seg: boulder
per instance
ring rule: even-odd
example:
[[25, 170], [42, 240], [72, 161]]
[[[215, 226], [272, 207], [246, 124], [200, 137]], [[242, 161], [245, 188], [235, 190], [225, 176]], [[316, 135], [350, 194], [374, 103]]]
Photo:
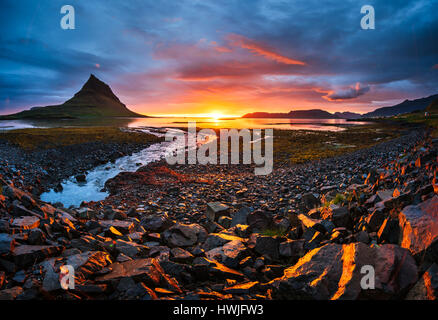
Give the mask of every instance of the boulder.
[[170, 246], [177, 247], [181, 247], [192, 246], [196, 244], [201, 243], [205, 241], [207, 237], [207, 233], [205, 229], [201, 226], [197, 224], [187, 224], [177, 223], [164, 232], [164, 237]]
[[351, 219], [348, 208], [346, 207], [340, 207], [332, 210], [332, 215], [331, 219], [335, 226], [338, 227], [349, 227], [351, 223]]
[[[384, 299], [401, 297], [418, 279], [418, 271], [414, 260], [409, 251], [398, 246], [389, 244], [379, 247], [369, 247], [362, 243], [352, 243], [347, 245], [331, 244], [310, 251], [293, 266], [286, 269], [283, 276], [273, 280], [270, 284], [272, 288], [272, 298], [277, 299], [309, 299], [324, 300], [372, 298]], [[362, 288], [361, 283], [365, 274], [361, 272], [364, 266], [370, 266], [374, 268], [375, 274], [375, 289]]]
[[249, 251], [245, 245], [241, 241], [237, 240], [233, 240], [225, 244], [224, 246], [213, 249], [205, 253], [206, 257], [211, 260], [216, 260], [222, 262], [226, 266], [230, 268], [235, 268], [239, 265], [240, 261], [249, 255]]
[[88, 251], [78, 254], [72, 255], [67, 257], [66, 264], [70, 265], [74, 268], [75, 272], [75, 276], [79, 279], [88, 279], [89, 277], [103, 269], [105, 267], [112, 263], [111, 259], [108, 253], [101, 251]]
[[336, 227], [350, 227], [351, 223], [351, 219], [349, 211], [347, 207], [340, 206], [334, 205], [330, 205], [329, 207], [325, 208], [324, 209], [322, 213], [322, 218], [331, 220]]
[[313, 219], [303, 214], [299, 214], [298, 217], [298, 218], [301, 222], [303, 226], [303, 230], [305, 231], [306, 229], [311, 228], [317, 231], [319, 231], [323, 233], [327, 232], [327, 231], [322, 224], [322, 220], [317, 219]]
[[13, 253], [13, 257], [15, 264], [17, 268], [24, 268], [43, 260], [48, 257], [55, 256], [59, 255], [62, 251], [64, 247], [56, 246], [52, 246], [30, 245], [21, 245], [14, 248]]
[[59, 271], [58, 274], [55, 270], [55, 263], [54, 259], [48, 259], [50, 260], [46, 260], [40, 264], [44, 272], [42, 287], [43, 290], [49, 292], [61, 289]]
[[170, 219], [166, 213], [162, 214], [154, 214], [148, 215], [143, 217], [140, 223], [147, 231], [157, 232], [161, 232], [172, 226], [174, 222]]
[[44, 232], [40, 229], [38, 228], [34, 228], [36, 229], [33, 229], [29, 232], [28, 243], [32, 245], [40, 245], [44, 244], [46, 240], [46, 236]]
[[226, 293], [236, 295], [241, 295], [245, 294], [246, 295], [254, 292], [257, 288], [259, 284], [258, 280], [253, 282], [248, 282], [240, 284], [237, 284], [233, 286], [228, 287], [223, 290]]
[[279, 248], [279, 252], [280, 256], [291, 258], [295, 260], [297, 260], [303, 256], [304, 254], [304, 245], [305, 241], [302, 239], [298, 240], [287, 240], [283, 242], [280, 243]]
[[151, 262], [154, 259], [148, 258], [146, 259], [142, 259], [132, 260], [121, 263], [117, 262], [110, 265], [111, 272], [102, 276], [96, 278], [96, 282], [106, 282], [119, 281], [126, 278], [130, 278], [136, 282], [144, 282], [148, 284], [146, 285], [158, 286], [160, 282], [160, 273]]
[[176, 262], [186, 263], [190, 263], [194, 258], [194, 256], [189, 252], [188, 251], [181, 248], [175, 247], [177, 248], [172, 248], [170, 251], [170, 259]]
[[96, 217], [96, 213], [95, 211], [91, 209], [86, 207], [83, 207], [76, 210], [76, 216], [81, 219], [87, 219], [85, 220], [95, 219]]
[[380, 190], [376, 192], [376, 202], [381, 202], [381, 201], [385, 202], [385, 201], [390, 199], [393, 197], [394, 191], [393, 189], [383, 189], [385, 190]]
[[218, 224], [224, 228], [225, 229], [226, 229], [230, 228], [232, 220], [230, 217], [226, 216], [220, 216], [218, 220]]
[[367, 216], [365, 220], [368, 226], [370, 232], [377, 232], [380, 228], [385, 219], [385, 215], [382, 210], [379, 210], [377, 209]]
[[380, 243], [381, 242], [390, 243], [394, 244], [398, 244], [399, 240], [400, 226], [399, 228], [398, 220], [394, 219], [388, 217], [383, 223], [377, 234]]
[[11, 253], [13, 251], [15, 244], [15, 240], [8, 234], [1, 233], [0, 236], [0, 255], [7, 254]]
[[208, 272], [213, 276], [218, 278], [219, 279], [228, 279], [243, 280], [245, 277], [241, 272], [234, 270], [215, 260], [213, 260], [205, 259]]
[[359, 231], [355, 236], [355, 240], [362, 243], [367, 244], [370, 242], [370, 238], [368, 233], [365, 231]]
[[40, 219], [38, 217], [32, 216], [26, 216], [18, 218], [12, 220], [11, 227], [14, 229], [18, 229], [19, 231], [28, 230], [34, 229], [39, 227], [40, 223]]
[[22, 198], [26, 193], [17, 188], [14, 187], [9, 185], [7, 185], [2, 188], [2, 194], [7, 197], [10, 198], [11, 201], [16, 200], [21, 200]]
[[39, 218], [43, 218], [42, 216], [35, 212], [26, 208], [23, 206], [15, 202], [14, 202], [12, 206], [12, 213], [13, 215], [18, 217], [27, 216], [34, 216]]
[[250, 246], [254, 251], [260, 255], [268, 256], [270, 259], [277, 260], [279, 259], [279, 246], [281, 239], [277, 237], [273, 236], [266, 236], [258, 234], [253, 234], [250, 239]]
[[232, 218], [231, 227], [233, 227], [239, 224], [244, 225], [248, 224], [247, 223], [247, 216], [251, 213], [251, 209], [245, 206], [244, 206], [237, 211]]
[[305, 193], [307, 194], [303, 194], [301, 199], [302, 203], [302, 206], [308, 210], [318, 207], [320, 205], [320, 201], [311, 193]]
[[128, 234], [132, 232], [134, 228], [135, 227], [133, 222], [129, 221], [113, 220], [102, 220], [98, 223], [105, 229], [110, 229], [111, 227], [115, 229], [123, 234]]
[[399, 215], [399, 223], [401, 230], [401, 246], [410, 250], [415, 255], [419, 255], [430, 246], [433, 241], [438, 237], [438, 195], [437, 195], [417, 205], [410, 205], [403, 208]]
[[203, 247], [204, 250], [208, 251], [215, 248], [220, 247], [221, 247], [227, 243], [234, 240], [243, 241], [243, 239], [239, 237], [232, 235], [224, 233], [212, 233], [208, 235], [208, 236], [202, 247]]
[[149, 249], [147, 246], [135, 243], [135, 242], [118, 239], [118, 240], [115, 241], [115, 249], [120, 253], [132, 258], [137, 257], [144, 257], [149, 253]]
[[104, 249], [105, 247], [103, 242], [90, 235], [85, 235], [80, 238], [76, 239], [72, 239], [70, 243], [71, 247], [78, 249], [82, 251], [100, 251]]
[[17, 297], [18, 296], [23, 293], [23, 288], [18, 286], [16, 286], [9, 289], [5, 289], [0, 291], [0, 300], [15, 300]]
[[10, 226], [9, 221], [1, 219], [0, 220], [0, 233], [9, 233], [10, 229]]
[[304, 248], [306, 250], [312, 250], [320, 246], [320, 244], [324, 239], [324, 234], [318, 231], [315, 231], [312, 237], [306, 242], [305, 241]]
[[156, 287], [160, 287], [164, 286], [177, 292], [182, 293], [177, 282], [166, 274], [156, 259], [151, 258], [143, 259], [132, 260], [121, 263], [117, 262], [110, 265], [111, 272], [95, 279], [98, 282], [114, 282], [118, 283], [122, 280], [130, 279], [137, 283], [141, 282], [148, 286]]
[[252, 231], [262, 231], [267, 229], [272, 226], [273, 218], [271, 213], [260, 210], [256, 210], [248, 215], [247, 218], [247, 223]]
[[409, 292], [406, 297], [407, 300], [438, 300], [438, 265], [433, 263], [430, 267], [423, 275], [415, 285]]
[[207, 203], [207, 207], [206, 214], [207, 218], [211, 221], [216, 221], [219, 217], [227, 214], [229, 210], [228, 206], [219, 202], [209, 202], [211, 203]]

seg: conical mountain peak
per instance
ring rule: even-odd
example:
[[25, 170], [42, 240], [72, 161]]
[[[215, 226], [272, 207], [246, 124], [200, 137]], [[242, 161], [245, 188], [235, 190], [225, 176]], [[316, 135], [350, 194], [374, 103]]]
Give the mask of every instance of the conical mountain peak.
[[114, 117], [144, 117], [143, 115], [133, 112], [126, 107], [113, 92], [107, 84], [100, 80], [92, 73], [87, 81], [77, 93], [73, 97], [62, 104], [50, 106], [34, 108], [20, 112], [16, 114], [5, 116], [6, 119], [23, 119], [27, 118], [44, 119], [57, 118], [55, 119], [66, 118], [91, 118]]
[[117, 97], [112, 91], [110, 87], [105, 83], [99, 79], [93, 74], [92, 73], [87, 81], [83, 86], [80, 91], [75, 94], [75, 97], [80, 96], [84, 94], [88, 95], [89, 94], [97, 94], [105, 96], [110, 98], [116, 101], [120, 102], [120, 101]]

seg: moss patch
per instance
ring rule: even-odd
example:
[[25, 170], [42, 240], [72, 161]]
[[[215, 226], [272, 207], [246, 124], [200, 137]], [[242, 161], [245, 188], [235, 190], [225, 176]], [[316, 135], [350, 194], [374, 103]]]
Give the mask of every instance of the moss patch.
[[415, 113], [411, 113], [394, 117], [392, 119], [399, 122], [403, 123], [404, 122], [417, 124], [424, 125], [432, 130], [432, 136], [434, 137], [438, 137], [438, 113], [432, 113], [428, 116], [426, 117], [423, 112], [413, 112]]
[[395, 124], [395, 125], [370, 124], [368, 125], [348, 126], [344, 131], [333, 132], [329, 131], [285, 130], [274, 130], [274, 161], [277, 163], [302, 163], [310, 160], [314, 160], [336, 156], [364, 148], [370, 147], [377, 144], [394, 138], [400, 136], [403, 129]]
[[40, 148], [47, 149], [90, 142], [117, 143], [153, 143], [163, 141], [163, 139], [150, 134], [135, 132], [125, 132], [116, 127], [85, 127], [81, 128], [60, 128], [38, 129], [21, 129], [8, 131], [0, 134], [0, 139], [4, 139], [26, 150], [32, 150], [36, 148]]

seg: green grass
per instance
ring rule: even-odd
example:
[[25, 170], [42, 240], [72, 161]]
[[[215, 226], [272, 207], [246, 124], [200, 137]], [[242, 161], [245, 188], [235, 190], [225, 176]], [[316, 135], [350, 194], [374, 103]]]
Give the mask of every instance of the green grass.
[[368, 124], [370, 125], [364, 125], [347, 127], [344, 131], [333, 132], [329, 131], [283, 130], [274, 130], [274, 161], [277, 163], [302, 163], [311, 160], [316, 160], [336, 156], [361, 149], [370, 147], [377, 144], [394, 138], [400, 136], [402, 129], [396, 125]]
[[81, 128], [61, 128], [39, 129], [22, 129], [7, 131], [0, 134], [0, 139], [4, 139], [26, 150], [32, 150], [36, 148], [40, 148], [47, 149], [65, 146], [90, 142], [99, 142], [108, 143], [112, 142], [121, 143], [136, 143], [159, 142], [163, 139], [150, 134], [134, 132], [123, 132], [117, 127], [85, 127]]
[[341, 205], [347, 201], [351, 201], [352, 197], [353, 197], [352, 193], [343, 194], [337, 193], [335, 197], [332, 200], [323, 202], [323, 206], [324, 208], [328, 208], [331, 204], [337, 205]]
[[404, 123], [402, 122], [407, 123], [418, 124], [423, 125], [431, 129], [431, 133], [433, 137], [438, 137], [438, 113], [435, 113], [431, 114], [427, 117], [425, 117], [424, 112], [413, 112], [415, 113], [411, 113], [394, 117], [392, 119], [399, 122]]
[[[356, 125], [346, 126], [344, 131], [323, 131], [301, 130], [286, 130], [274, 129], [273, 152], [275, 165], [287, 165], [322, 159], [340, 155], [376, 145], [380, 143], [400, 136], [406, 128], [393, 121], [392, 123], [373, 123], [362, 125]], [[242, 139], [239, 144], [240, 152], [240, 161], [242, 158]], [[261, 149], [264, 150], [264, 139], [261, 144]], [[214, 129], [219, 138], [219, 129]], [[231, 150], [231, 143], [228, 146], [229, 153]]]
[[281, 228], [279, 229], [266, 229], [261, 232], [261, 235], [265, 236], [276, 237], [274, 236], [282, 237], [287, 235], [287, 230]]
[[339, 194], [339, 192], [332, 201], [333, 204], [337, 205], [343, 202], [344, 200], [345, 202], [345, 196], [343, 194]]

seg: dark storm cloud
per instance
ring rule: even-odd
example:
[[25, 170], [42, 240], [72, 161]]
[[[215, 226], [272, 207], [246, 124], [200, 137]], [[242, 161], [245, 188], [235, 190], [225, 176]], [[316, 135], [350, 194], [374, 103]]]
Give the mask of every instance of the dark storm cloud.
[[326, 100], [331, 101], [344, 100], [353, 99], [365, 94], [369, 91], [370, 91], [370, 87], [368, 86], [363, 87], [358, 82], [355, 87], [351, 87], [344, 90], [335, 91], [331, 92], [325, 96], [322, 97], [326, 99]]
[[[76, 11], [76, 30], [62, 30], [59, 25], [61, 15], [59, 11], [65, 1], [15, 1], [7, 0], [0, 3], [0, 112], [37, 105], [62, 102], [77, 90], [90, 73], [95, 73], [111, 85], [123, 100], [146, 109], [160, 103], [195, 102], [200, 95], [204, 99], [222, 95], [227, 99], [251, 104], [258, 98], [263, 106], [283, 98], [277, 105], [292, 106], [298, 101], [335, 109], [345, 100], [360, 102], [362, 110], [372, 108], [371, 103], [376, 100], [415, 98], [436, 93], [438, 86], [438, 18], [438, 0], [357, 1], [319, 0], [228, 0], [218, 1], [208, 0], [114, 1], [73, 1]], [[360, 26], [360, 7], [365, 4], [373, 5], [376, 13], [376, 30], [362, 30]]]

